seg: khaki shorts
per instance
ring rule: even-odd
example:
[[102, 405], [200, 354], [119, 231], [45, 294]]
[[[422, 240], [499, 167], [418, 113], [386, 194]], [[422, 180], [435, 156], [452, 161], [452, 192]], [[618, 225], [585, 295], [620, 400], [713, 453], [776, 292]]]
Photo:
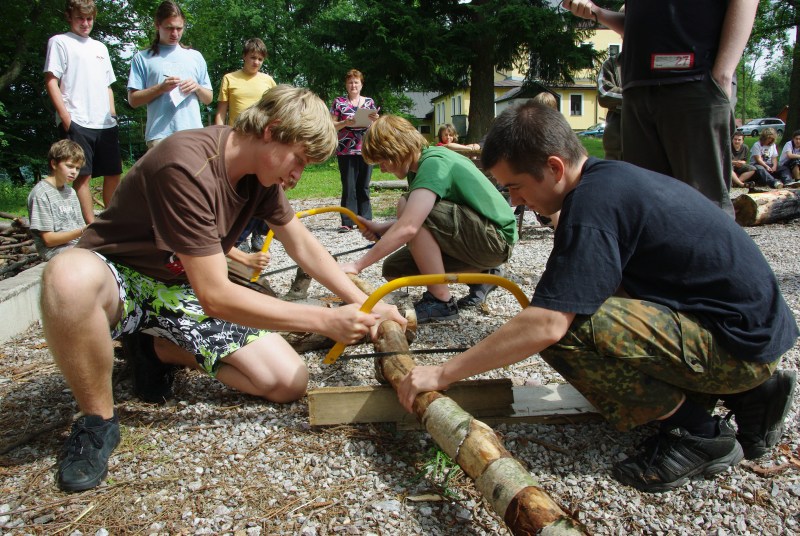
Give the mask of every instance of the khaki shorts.
[[[496, 267], [506, 262], [511, 254], [513, 247], [507, 243], [494, 224], [470, 208], [444, 200], [436, 203], [423, 224], [432, 234], [440, 247], [446, 273], [456, 273], [479, 272]], [[383, 276], [388, 279], [416, 275], [420, 273], [408, 247], [405, 246], [386, 258], [383, 264]]]

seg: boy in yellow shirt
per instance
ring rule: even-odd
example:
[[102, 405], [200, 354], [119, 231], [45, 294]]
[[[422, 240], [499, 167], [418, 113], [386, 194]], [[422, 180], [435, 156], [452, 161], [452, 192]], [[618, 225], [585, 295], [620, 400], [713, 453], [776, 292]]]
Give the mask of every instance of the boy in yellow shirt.
[[232, 126], [239, 115], [244, 109], [259, 101], [264, 93], [277, 85], [274, 79], [267, 74], [259, 72], [268, 53], [264, 42], [256, 37], [245, 41], [243, 49], [243, 68], [238, 71], [224, 75], [220, 88], [217, 110], [215, 117], [215, 124], [220, 125], [226, 124], [226, 115], [228, 125]]
[[[235, 121], [243, 110], [260, 100], [264, 93], [276, 86], [274, 79], [269, 75], [260, 71], [267, 54], [266, 46], [260, 38], [252, 38], [245, 42], [243, 48], [243, 68], [235, 72], [225, 74], [221, 83], [215, 120], [215, 124], [220, 125], [227, 124], [232, 127]], [[239, 239], [238, 243], [244, 242], [250, 235], [250, 247], [254, 254], [259, 253], [268, 230], [267, 224], [262, 221], [254, 219], [245, 229]], [[266, 260], [246, 255], [240, 255], [234, 248], [232, 259], [252, 268], [264, 268]]]

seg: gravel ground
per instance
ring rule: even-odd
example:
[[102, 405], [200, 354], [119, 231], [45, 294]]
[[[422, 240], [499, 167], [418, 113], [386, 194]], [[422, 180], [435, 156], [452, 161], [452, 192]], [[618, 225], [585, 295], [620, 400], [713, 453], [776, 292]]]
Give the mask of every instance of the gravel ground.
[[[434, 444], [425, 431], [398, 431], [391, 425], [364, 425], [311, 428], [306, 399], [287, 405], [272, 404], [238, 394], [196, 372], [183, 371], [176, 377], [176, 399], [165, 406], [145, 405], [133, 397], [123, 362], [116, 360], [114, 387], [123, 440], [111, 458], [108, 482], [92, 491], [65, 495], [53, 484], [56, 457], [77, 407], [50, 358], [40, 327], [0, 346], [0, 527], [1, 534], [278, 534], [449, 535], [508, 534], [501, 522], [463, 474], [430, 471], [436, 461]], [[629, 455], [652, 428], [620, 435], [604, 423], [565, 425], [503, 425], [495, 427], [509, 451], [528, 468], [550, 495], [594, 534], [800, 534], [800, 440], [797, 403], [793, 405], [779, 449], [756, 463], [744, 463], [711, 481], [695, 480], [679, 491], [650, 495], [618, 484], [610, 475], [611, 464]], [[487, 310], [463, 312], [458, 321], [422, 326], [412, 348], [472, 345], [509, 319], [520, 308], [509, 293], [498, 291], [489, 297]], [[747, 229], [773, 266], [790, 307], [800, 318], [800, 244], [797, 239], [800, 222]], [[552, 230], [538, 227], [528, 212], [522, 238], [509, 265], [509, 276], [530, 296], [552, 245]], [[376, 384], [371, 361], [344, 360], [332, 367], [320, 367], [323, 352], [308, 352], [311, 387]], [[358, 233], [337, 234], [338, 215], [326, 214], [303, 220], [332, 252], [349, 250], [362, 242]], [[510, 377], [516, 382], [561, 383], [561, 378], [536, 357], [483, 377]], [[272, 278], [275, 290], [287, 291], [293, 271]], [[798, 369], [798, 348], [785, 355], [783, 368]], [[276, 243], [271, 268], [289, 265]], [[377, 266], [361, 274], [369, 282], [380, 284]], [[322, 200], [296, 209], [336, 204], [336, 200]], [[323, 289], [312, 283], [311, 296], [323, 296]], [[466, 286], [455, 286], [457, 297], [466, 292]], [[410, 288], [412, 299], [422, 290]]]

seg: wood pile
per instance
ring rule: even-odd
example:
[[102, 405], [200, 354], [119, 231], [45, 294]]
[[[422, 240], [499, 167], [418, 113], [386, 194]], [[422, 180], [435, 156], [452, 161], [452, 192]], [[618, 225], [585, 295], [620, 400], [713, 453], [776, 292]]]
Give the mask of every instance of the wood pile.
[[0, 279], [10, 278], [25, 270], [33, 267], [41, 262], [35, 248], [34, 243], [29, 231], [29, 222], [26, 218], [3, 212], [0, 212]]

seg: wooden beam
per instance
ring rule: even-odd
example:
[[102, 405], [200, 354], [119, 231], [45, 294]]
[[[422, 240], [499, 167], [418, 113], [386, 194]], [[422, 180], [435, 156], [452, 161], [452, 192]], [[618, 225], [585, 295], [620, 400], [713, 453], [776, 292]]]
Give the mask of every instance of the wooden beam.
[[[569, 384], [552, 384], [540, 386], [514, 386], [509, 379], [464, 381], [453, 384], [446, 394], [465, 410], [488, 424], [511, 423], [554, 423], [601, 419], [589, 402]], [[374, 386], [330, 387], [310, 390], [308, 394], [310, 424], [316, 426], [381, 422], [397, 423], [401, 428], [422, 428], [415, 417], [404, 410], [398, 401], [396, 392], [391, 386], [378, 385]]]

